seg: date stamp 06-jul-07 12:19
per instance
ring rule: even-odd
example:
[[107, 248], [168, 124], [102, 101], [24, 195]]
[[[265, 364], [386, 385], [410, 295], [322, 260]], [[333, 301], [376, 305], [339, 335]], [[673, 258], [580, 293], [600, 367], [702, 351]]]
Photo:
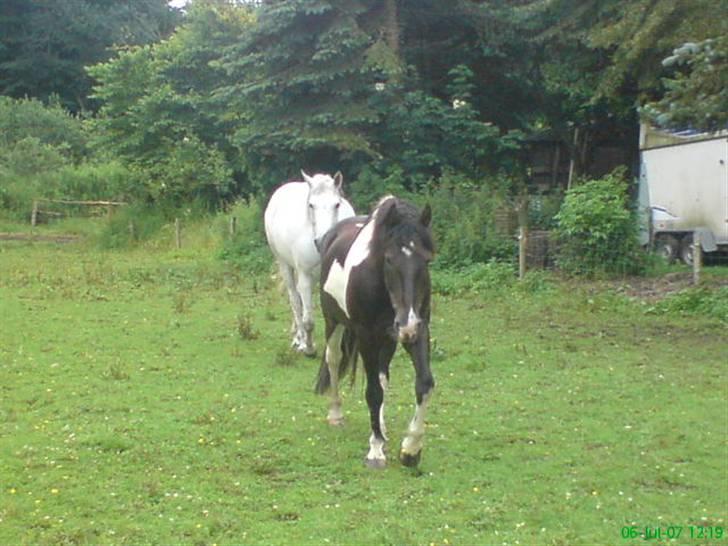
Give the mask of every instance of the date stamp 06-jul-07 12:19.
[[643, 526], [632, 525], [621, 527], [621, 538], [627, 540], [635, 539], [648, 540], [715, 540], [728, 539], [728, 534], [723, 526], [677, 525]]

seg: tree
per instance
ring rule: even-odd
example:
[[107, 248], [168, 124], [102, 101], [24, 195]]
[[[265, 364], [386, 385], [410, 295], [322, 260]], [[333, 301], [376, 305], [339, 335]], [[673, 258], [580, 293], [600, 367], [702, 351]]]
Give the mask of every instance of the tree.
[[332, 170], [340, 155], [375, 157], [376, 153], [365, 134], [365, 128], [377, 122], [377, 115], [368, 101], [374, 93], [380, 66], [367, 55], [384, 50], [387, 46], [374, 43], [364, 26], [377, 15], [376, 10], [357, 0], [286, 0], [264, 3], [257, 12], [257, 24], [228, 49], [222, 62], [229, 76], [229, 84], [219, 92], [229, 100], [230, 107], [241, 114], [241, 123], [235, 135], [235, 142], [241, 150], [252, 178], [261, 180], [261, 185], [268, 188], [301, 168]]
[[178, 20], [178, 12], [169, 7], [166, 0], [109, 1], [105, 0], [4, 0], [0, 9], [0, 94], [20, 98], [28, 96], [46, 100], [53, 95], [58, 95], [62, 105], [75, 112], [95, 106], [86, 99], [92, 85], [83, 67], [111, 57], [110, 47], [146, 43], [163, 38], [171, 32]]
[[728, 38], [724, 35], [714, 39], [709, 39], [696, 43], [687, 43], [674, 50], [672, 55], [662, 61], [662, 65], [674, 73], [662, 81], [666, 91], [660, 100], [646, 105], [642, 111], [644, 117], [656, 126], [683, 128], [688, 127], [700, 130], [716, 131], [728, 128]]
[[[442, 174], [443, 169], [465, 170], [471, 176], [480, 177], [484, 169], [500, 162], [503, 150], [511, 150], [516, 140], [511, 133], [501, 142], [508, 130], [521, 125], [513, 102], [526, 94], [506, 53], [513, 51], [518, 20], [508, 20], [508, 3], [456, 0], [445, 5], [434, 0], [420, 2], [367, 0], [287, 0], [264, 3], [257, 12], [257, 25], [226, 52], [222, 62], [231, 80], [220, 92], [242, 116], [235, 138], [252, 179], [259, 180], [261, 188], [267, 188], [304, 166], [315, 169], [344, 169], [356, 176], [365, 166], [384, 175], [402, 165], [409, 187]], [[454, 82], [457, 78], [471, 86], [467, 100], [455, 97]], [[513, 34], [501, 42], [495, 29], [506, 25]], [[491, 162], [481, 161], [492, 150]], [[495, 84], [480, 85], [486, 79]]]
[[194, 198], [213, 208], [239, 192], [240, 178], [234, 179], [235, 151], [229, 142], [230, 124], [235, 117], [212, 93], [220, 77], [220, 69], [213, 66], [220, 49], [233, 37], [237, 37], [251, 22], [249, 11], [226, 2], [198, 0], [191, 8], [185, 22], [170, 39], [153, 45], [137, 46], [118, 51], [117, 57], [89, 68], [88, 72], [96, 81], [93, 97], [101, 103], [98, 117], [88, 122], [95, 134], [94, 144], [99, 153], [108, 153], [119, 158], [137, 174], [139, 181], [137, 197], [178, 206]]
[[674, 48], [688, 41], [724, 36], [728, 31], [726, 5], [708, 0], [683, 1], [675, 0], [551, 0], [547, 2], [530, 2], [528, 8], [534, 27], [540, 29], [536, 39], [542, 44], [544, 55], [538, 60], [544, 92], [542, 125], [555, 130], [569, 147], [578, 174], [581, 158], [586, 156], [591, 138], [598, 131], [620, 136], [631, 150], [637, 150], [637, 106], [660, 98], [665, 91], [659, 79], [663, 74], [660, 62]]

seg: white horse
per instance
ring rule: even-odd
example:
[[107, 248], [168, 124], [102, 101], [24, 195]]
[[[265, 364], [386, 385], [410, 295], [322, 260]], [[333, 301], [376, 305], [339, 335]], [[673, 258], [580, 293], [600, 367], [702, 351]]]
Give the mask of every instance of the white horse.
[[353, 207], [341, 194], [343, 176], [339, 171], [332, 177], [326, 174], [317, 174], [311, 177], [301, 170], [304, 180], [286, 183], [274, 192], [265, 210], [264, 218], [267, 241], [278, 263], [281, 275], [286, 285], [293, 314], [293, 340], [291, 346], [310, 357], [316, 354], [312, 336], [314, 325], [312, 303], [312, 292], [320, 270], [320, 257], [317, 247], [319, 239], [337, 222], [355, 215]]

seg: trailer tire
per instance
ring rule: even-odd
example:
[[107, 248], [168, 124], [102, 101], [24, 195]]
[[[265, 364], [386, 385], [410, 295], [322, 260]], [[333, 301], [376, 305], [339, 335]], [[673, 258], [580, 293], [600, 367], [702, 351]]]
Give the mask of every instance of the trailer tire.
[[680, 242], [680, 246], [679, 255], [681, 261], [685, 264], [689, 266], [693, 265], [694, 256], [693, 249], [693, 238], [692, 233], [684, 236]]
[[669, 263], [673, 263], [678, 255], [680, 248], [680, 243], [678, 239], [671, 235], [658, 235], [655, 240], [655, 252]]

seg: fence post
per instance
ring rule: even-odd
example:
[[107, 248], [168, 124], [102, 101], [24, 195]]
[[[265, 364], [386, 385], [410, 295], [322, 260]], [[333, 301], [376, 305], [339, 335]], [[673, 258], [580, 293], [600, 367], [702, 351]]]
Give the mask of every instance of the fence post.
[[519, 227], [519, 234], [518, 238], [519, 242], [519, 279], [523, 279], [525, 276], [527, 267], [527, 263], [528, 231], [527, 227], [523, 225]]
[[700, 282], [702, 267], [703, 256], [699, 232], [695, 232], [693, 238], [693, 284], [697, 286]]
[[236, 232], [237, 224], [237, 219], [235, 216], [231, 216], [230, 219], [229, 228], [229, 232], [230, 236], [234, 236]]
[[34, 199], [33, 204], [31, 216], [31, 227], [35, 227], [37, 223], [38, 209], [38, 201]]
[[175, 220], [175, 231], [176, 249], [180, 249], [182, 245], [181, 238], [181, 223], [178, 217]]
[[130, 220], [128, 226], [131, 241], [135, 241], [136, 239], [136, 235], [135, 228], [134, 224], [132, 220]]
[[523, 280], [526, 274], [527, 266], [528, 232], [529, 197], [527, 192], [524, 187], [517, 202], [516, 209], [519, 228], [518, 234], [519, 250], [519, 279]]

